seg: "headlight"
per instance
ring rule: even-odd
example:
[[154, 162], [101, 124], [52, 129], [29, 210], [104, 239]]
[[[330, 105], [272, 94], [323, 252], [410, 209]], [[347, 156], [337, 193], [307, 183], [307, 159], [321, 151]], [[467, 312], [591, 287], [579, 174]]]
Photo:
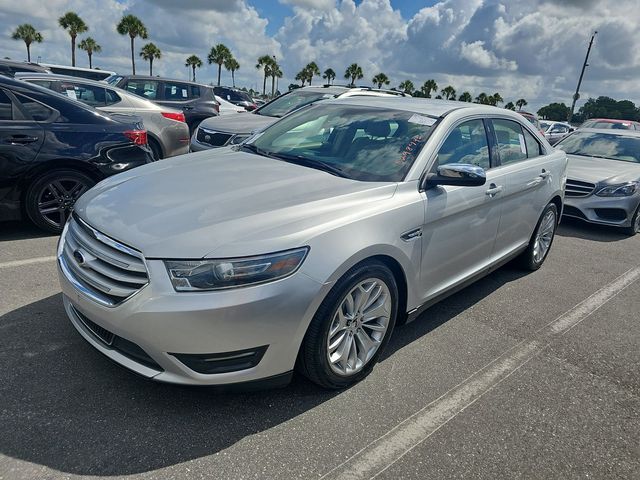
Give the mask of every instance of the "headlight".
[[285, 277], [294, 273], [302, 263], [309, 249], [308, 246], [292, 250], [259, 256], [232, 259], [198, 260], [192, 261], [170, 260], [164, 261], [175, 291], [195, 291], [214, 290], [251, 285], [273, 281]]
[[638, 186], [638, 182], [630, 182], [625, 184], [608, 186], [601, 189], [595, 195], [606, 197], [624, 197], [633, 195], [636, 191]]

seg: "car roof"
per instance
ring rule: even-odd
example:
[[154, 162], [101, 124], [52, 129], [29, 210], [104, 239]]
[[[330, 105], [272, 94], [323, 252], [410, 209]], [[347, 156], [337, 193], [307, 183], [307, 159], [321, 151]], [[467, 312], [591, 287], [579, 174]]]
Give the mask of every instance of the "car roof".
[[585, 133], [595, 133], [608, 135], [627, 136], [636, 138], [640, 138], [640, 131], [635, 130], [615, 129], [610, 129], [588, 128], [581, 128], [577, 130], [572, 134]]
[[39, 72], [19, 72], [15, 74], [15, 78], [20, 79], [29, 78], [34, 79], [57, 80], [65, 81], [63, 80], [80, 82], [102, 87], [108, 86], [111, 88], [116, 88], [101, 81], [92, 80], [81, 77], [66, 75], [49, 73]]
[[629, 124], [633, 123], [638, 124], [639, 122], [631, 120], [618, 119], [598, 118], [591, 118], [584, 121], [587, 122], [595, 121], [609, 123], [629, 123]]
[[122, 75], [122, 79], [133, 79], [144, 80], [165, 81], [178, 82], [193, 85], [197, 85], [203, 87], [212, 88], [212, 86], [196, 82], [194, 82], [182, 79], [178, 79], [166, 77], [153, 76], [139, 75]]

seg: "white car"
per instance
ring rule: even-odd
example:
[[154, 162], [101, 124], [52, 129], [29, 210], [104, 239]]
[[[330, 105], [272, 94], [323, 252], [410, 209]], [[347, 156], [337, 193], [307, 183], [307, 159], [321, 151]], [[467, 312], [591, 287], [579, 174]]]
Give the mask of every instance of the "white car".
[[545, 136], [551, 145], [554, 145], [570, 133], [576, 130], [576, 128], [567, 123], [561, 122], [556, 122], [540, 120], [540, 124], [541, 128]]
[[239, 113], [245, 113], [248, 111], [244, 107], [236, 105], [232, 103], [225, 100], [217, 95], [215, 95], [215, 99], [219, 102], [219, 113], [221, 116], [224, 115]]

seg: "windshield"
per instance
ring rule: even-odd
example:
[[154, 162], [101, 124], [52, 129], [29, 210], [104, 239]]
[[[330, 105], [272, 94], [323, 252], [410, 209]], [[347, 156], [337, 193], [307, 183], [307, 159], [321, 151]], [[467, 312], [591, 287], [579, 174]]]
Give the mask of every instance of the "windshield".
[[278, 158], [360, 181], [399, 181], [403, 179], [425, 144], [436, 122], [436, 118], [405, 111], [350, 105], [320, 105], [297, 112], [268, 128], [246, 147], [262, 155]]
[[580, 132], [576, 132], [558, 143], [555, 147], [562, 149], [568, 154], [617, 160], [640, 163], [640, 137], [636, 137], [603, 133]]
[[273, 117], [281, 117], [301, 107], [322, 99], [334, 98], [334, 95], [326, 92], [308, 91], [295, 91], [285, 94], [279, 97], [254, 111], [255, 114], [263, 115]]
[[114, 86], [124, 77], [121, 75], [116, 74], [112, 74], [104, 79], [102, 81]]

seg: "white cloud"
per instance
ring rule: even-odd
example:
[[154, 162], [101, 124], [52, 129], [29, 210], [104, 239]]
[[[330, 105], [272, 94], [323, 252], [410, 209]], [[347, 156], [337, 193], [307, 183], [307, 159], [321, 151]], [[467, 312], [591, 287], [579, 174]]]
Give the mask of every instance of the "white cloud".
[[300, 7], [327, 11], [335, 7], [336, 3], [335, 0], [278, 0], [283, 4], [287, 4], [296, 7]]
[[479, 40], [468, 44], [462, 41], [460, 51], [460, 56], [472, 64], [485, 69], [493, 69], [513, 71], [517, 70], [517, 64], [515, 61], [498, 58], [495, 54], [484, 47], [485, 42]]

